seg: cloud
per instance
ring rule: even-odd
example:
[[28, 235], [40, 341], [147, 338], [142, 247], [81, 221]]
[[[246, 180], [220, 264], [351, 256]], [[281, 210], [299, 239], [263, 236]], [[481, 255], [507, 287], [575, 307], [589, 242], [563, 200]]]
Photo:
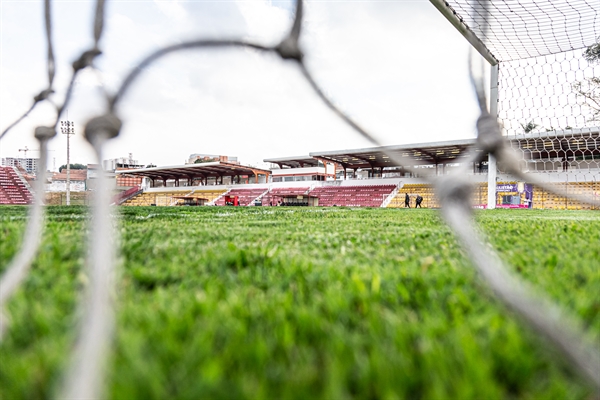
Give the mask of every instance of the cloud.
[[170, 20], [176, 24], [176, 26], [187, 25], [188, 21], [188, 13], [178, 0], [154, 0], [154, 3], [158, 8], [165, 16], [166, 18]]
[[[120, 157], [131, 153], [144, 164], [171, 165], [181, 163], [192, 153], [213, 153], [239, 156], [242, 162], [258, 164], [263, 158], [305, 154], [314, 151], [362, 147], [370, 145], [330, 111], [318, 98], [303, 78], [294, 62], [280, 60], [276, 55], [237, 48], [231, 49], [190, 50], [165, 57], [144, 70], [123, 100], [118, 111], [124, 122], [122, 134], [107, 147], [107, 157]], [[472, 136], [476, 110], [466, 73], [466, 42], [430, 4], [400, 3], [308, 2], [301, 39], [306, 63], [327, 94], [356, 120], [388, 144], [394, 144], [458, 138]], [[105, 88], [113, 93], [126, 74], [143, 58], [161, 46], [195, 38], [240, 38], [274, 46], [289, 31], [293, 11], [292, 2], [261, 1], [189, 2], [184, 1], [118, 2], [109, 4], [102, 56], [97, 60]], [[44, 85], [43, 74], [44, 52], [42, 31], [36, 28], [37, 33], [29, 38], [23, 46], [35, 43], [34, 69], [18, 62], [21, 52], [14, 46], [3, 47], [2, 72], [2, 126], [7, 126], [7, 119], [28, 107], [32, 95]], [[104, 112], [105, 105], [95, 73], [87, 72], [79, 78], [69, 116], [80, 129], [90, 117]], [[89, 45], [89, 37], [74, 31], [66, 24], [56, 24], [57, 37], [71, 39], [59, 43], [61, 67], [58, 88], [63, 87], [68, 77], [66, 65], [83, 48]], [[91, 162], [92, 154], [80, 135], [73, 140], [75, 162]], [[52, 116], [51, 106], [39, 111], [20, 130], [21, 135]], [[1, 156], [12, 155], [25, 144], [2, 142]], [[66, 144], [58, 137], [53, 144], [57, 158], [64, 157]], [[77, 18], [64, 8], [62, 18]], [[2, 24], [3, 36], [10, 35]]]

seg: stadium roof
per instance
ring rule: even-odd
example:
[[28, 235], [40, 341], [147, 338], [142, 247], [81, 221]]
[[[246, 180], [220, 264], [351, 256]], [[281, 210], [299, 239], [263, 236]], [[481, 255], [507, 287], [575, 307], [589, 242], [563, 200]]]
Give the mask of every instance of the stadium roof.
[[292, 157], [272, 158], [262, 160], [265, 162], [277, 164], [281, 169], [283, 165], [284, 166], [288, 166], [292, 168], [317, 167], [318, 165], [318, 160], [312, 157], [308, 156], [298, 156], [296, 157]]
[[540, 133], [532, 133], [516, 136], [511, 142], [513, 147], [519, 147], [524, 153], [526, 158], [534, 160], [547, 159], [559, 157], [563, 154], [568, 157], [575, 155], [591, 155], [595, 157], [600, 156], [600, 127], [587, 128], [546, 132]]
[[147, 177], [154, 179], [183, 179], [206, 178], [226, 176], [263, 175], [270, 175], [271, 171], [253, 167], [217, 161], [213, 162], [162, 167], [146, 168], [132, 170], [116, 171], [116, 174], [122, 174]]
[[[476, 143], [476, 138], [416, 144], [411, 144], [355, 149], [319, 152], [311, 152], [310, 156], [324, 160], [337, 163], [348, 169], [367, 168], [394, 167], [398, 166], [385, 154], [389, 154], [397, 158], [407, 158], [420, 164], [439, 164], [455, 162], [467, 149]], [[563, 151], [567, 156], [577, 153], [585, 152], [595, 155], [600, 155], [600, 127], [587, 128], [541, 132], [536, 132], [508, 137], [513, 147], [521, 149], [530, 154], [527, 158], [536, 159], [552, 158], [557, 156], [557, 151]]]
[[[600, 0], [523, 0], [501, 1], [463, 0], [429, 0], [473, 46], [485, 58], [493, 65], [503, 61], [508, 61], [559, 53], [583, 48], [594, 44], [596, 39], [600, 34]], [[488, 5], [488, 13], [484, 10]]]
[[466, 149], [475, 143], [475, 139], [465, 139], [452, 141], [388, 146], [348, 150], [317, 152], [311, 152], [310, 156], [332, 162], [336, 162], [346, 168], [356, 169], [357, 168], [370, 168], [393, 167], [398, 165], [392, 161], [387, 154], [389, 154], [397, 158], [409, 158], [423, 164], [437, 164], [446, 163], [455, 159], [461, 155]]

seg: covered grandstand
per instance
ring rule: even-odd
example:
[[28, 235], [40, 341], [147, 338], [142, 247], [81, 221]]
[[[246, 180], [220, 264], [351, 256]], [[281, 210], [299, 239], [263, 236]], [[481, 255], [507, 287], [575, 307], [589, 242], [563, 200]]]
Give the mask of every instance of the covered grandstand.
[[[223, 162], [215, 162], [115, 171], [118, 178], [127, 176], [146, 181], [138, 190], [131, 191], [132, 196], [124, 196], [116, 204], [169, 206], [186, 204], [205, 205], [228, 205], [225, 195], [237, 199], [235, 203], [242, 206], [295, 205], [378, 207], [403, 207], [406, 193], [413, 199], [418, 195], [424, 196], [423, 206], [434, 208], [439, 206], [433, 189], [427, 179], [432, 176], [443, 176], [460, 164], [462, 155], [475, 145], [476, 138], [459, 140], [318, 152], [312, 152], [307, 156], [272, 158], [263, 160], [279, 167], [271, 170]], [[562, 185], [571, 193], [600, 195], [600, 127], [523, 133], [510, 138], [510, 145], [520, 156], [522, 169], [530, 173], [536, 173], [547, 181]], [[0, 190], [0, 201], [4, 204], [31, 204], [32, 194], [27, 184], [13, 168], [3, 168]], [[586, 207], [565, 197], [557, 196], [534, 186], [530, 198], [520, 207], [577, 209]], [[481, 162], [473, 166], [471, 178], [476, 187], [473, 206], [487, 207], [488, 160], [484, 154]], [[496, 189], [496, 206], [517, 206], [519, 194], [525, 200], [524, 194], [503, 192]], [[500, 169], [494, 185], [518, 184]], [[390, 159], [390, 155], [401, 160], [406, 159], [408, 166], [401, 166]]]
[[217, 161], [213, 162], [175, 166], [155, 167], [124, 171], [116, 171], [117, 176], [125, 175], [130, 176], [146, 177], [149, 181], [149, 187], [161, 187], [199, 186], [218, 185], [240, 183], [251, 183], [268, 182], [271, 171], [263, 169], [226, 162]]
[[[355, 149], [319, 152], [311, 152], [310, 157], [335, 163], [342, 167], [344, 178], [355, 176], [358, 170], [367, 170], [370, 177], [382, 177], [388, 174], [396, 173], [400, 176], [415, 177], [434, 174], [441, 175], [447, 173], [446, 169], [457, 165], [465, 151], [473, 147], [477, 141], [473, 139], [469, 139]], [[600, 169], [600, 127], [538, 132], [518, 135], [510, 138], [511, 147], [520, 153], [524, 168], [530, 172], [553, 172], [588, 169], [598, 177]], [[481, 163], [472, 166], [473, 173], [487, 173], [488, 155], [483, 155]], [[409, 167], [402, 167], [390, 159], [390, 155], [400, 160], [406, 159]]]
[[[133, 171], [117, 171], [117, 174], [128, 174], [147, 178], [148, 185], [136, 196], [125, 201], [125, 205], [174, 205], [191, 204], [193, 198], [207, 199], [195, 204], [212, 205], [238, 205], [243, 206], [300, 205], [371, 207], [403, 207], [407, 193], [413, 203], [417, 195], [424, 197], [423, 206], [434, 209], [439, 206], [434, 190], [427, 179], [447, 174], [462, 162], [461, 156], [476, 144], [476, 139], [460, 140], [319, 152], [313, 152], [308, 156], [272, 158], [263, 160], [277, 166], [270, 170], [220, 162], [140, 169]], [[544, 177], [546, 181], [564, 185], [570, 192], [598, 195], [600, 171], [600, 128], [583, 128], [530, 133], [511, 137], [510, 145], [519, 155], [524, 170]], [[517, 182], [500, 170], [494, 182], [495, 204], [500, 207], [521, 208], [556, 208], [579, 209], [588, 207], [563, 197], [555, 196], [541, 189]], [[472, 201], [474, 207], [488, 207], [488, 160], [485, 154], [480, 163], [472, 165], [471, 179], [476, 188]], [[408, 166], [398, 165], [389, 156], [406, 161]], [[507, 191], [507, 187], [515, 187], [514, 191]]]

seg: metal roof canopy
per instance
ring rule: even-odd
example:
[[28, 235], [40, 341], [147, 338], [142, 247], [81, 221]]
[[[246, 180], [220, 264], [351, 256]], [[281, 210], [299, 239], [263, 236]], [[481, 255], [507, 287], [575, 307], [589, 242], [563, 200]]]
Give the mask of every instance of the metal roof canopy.
[[511, 142], [513, 147], [518, 146], [524, 154], [524, 158], [530, 160], [540, 160], [556, 158], [564, 156], [568, 157], [582, 155], [590, 155], [600, 157], [600, 127], [582, 128], [570, 130], [563, 130], [540, 133], [532, 133], [515, 136]]
[[[594, 44], [600, 33], [600, 0], [516, 0], [510, 1], [488, 0], [429, 0], [490, 64], [495, 65], [501, 62], [548, 55], [580, 49]], [[484, 9], [488, 6], [488, 14]]]
[[293, 157], [270, 158], [262, 160], [265, 162], [276, 164], [281, 168], [283, 166], [287, 166], [291, 168], [318, 167], [319, 161], [314, 158], [310, 156], [299, 156]]
[[206, 178], [226, 176], [251, 175], [270, 175], [271, 172], [263, 169], [217, 161], [215, 162], [192, 164], [177, 166], [156, 167], [122, 171], [116, 171], [116, 174], [121, 174], [146, 177], [154, 179], [183, 179]]
[[[318, 152], [310, 152], [311, 156], [337, 163], [348, 169], [398, 167], [399, 165], [388, 158], [387, 153], [399, 158], [409, 158], [422, 164], [439, 164], [457, 162], [467, 149], [471, 147], [476, 143], [476, 138], [459, 140], [365, 148], [361, 149]], [[528, 159], [540, 159], [557, 157], [558, 152], [563, 152], [568, 156], [580, 152], [587, 152], [594, 155], [600, 155], [600, 127], [562, 130], [543, 132], [535, 132], [527, 134], [512, 136], [507, 138], [513, 147], [518, 148], [525, 152]], [[484, 155], [483, 161], [487, 161], [487, 155]]]
[[415, 144], [387, 146], [349, 150], [318, 152], [310, 152], [311, 157], [319, 158], [340, 164], [345, 168], [353, 169], [364, 168], [398, 167], [399, 165], [391, 160], [385, 153], [390, 154], [398, 158], [409, 158], [424, 164], [438, 164], [447, 162], [457, 159], [469, 147], [475, 144], [475, 138], [451, 141]]

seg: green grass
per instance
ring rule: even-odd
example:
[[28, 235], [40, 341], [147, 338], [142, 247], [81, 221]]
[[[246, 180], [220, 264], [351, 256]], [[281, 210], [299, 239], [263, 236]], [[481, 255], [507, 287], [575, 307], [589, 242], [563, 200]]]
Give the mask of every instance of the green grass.
[[[180, 398], [306, 398], [541, 399], [588, 399], [594, 394], [546, 345], [501, 306], [480, 283], [449, 230], [432, 210], [315, 208], [130, 208], [121, 208], [122, 257], [118, 289], [118, 324], [108, 379], [108, 397], [121, 399]], [[82, 207], [50, 207], [43, 248], [24, 286], [8, 305], [12, 326], [0, 349], [0, 399], [52, 397], [57, 388], [73, 341], [77, 300], [88, 281], [84, 270], [86, 209]], [[584, 322], [592, 340], [600, 339], [600, 271], [600, 216], [599, 212], [497, 210], [476, 213], [476, 218], [504, 259], [511, 261], [511, 268]], [[1, 207], [0, 214], [2, 237], [0, 244], [0, 272], [18, 249], [25, 222], [25, 207]]]

